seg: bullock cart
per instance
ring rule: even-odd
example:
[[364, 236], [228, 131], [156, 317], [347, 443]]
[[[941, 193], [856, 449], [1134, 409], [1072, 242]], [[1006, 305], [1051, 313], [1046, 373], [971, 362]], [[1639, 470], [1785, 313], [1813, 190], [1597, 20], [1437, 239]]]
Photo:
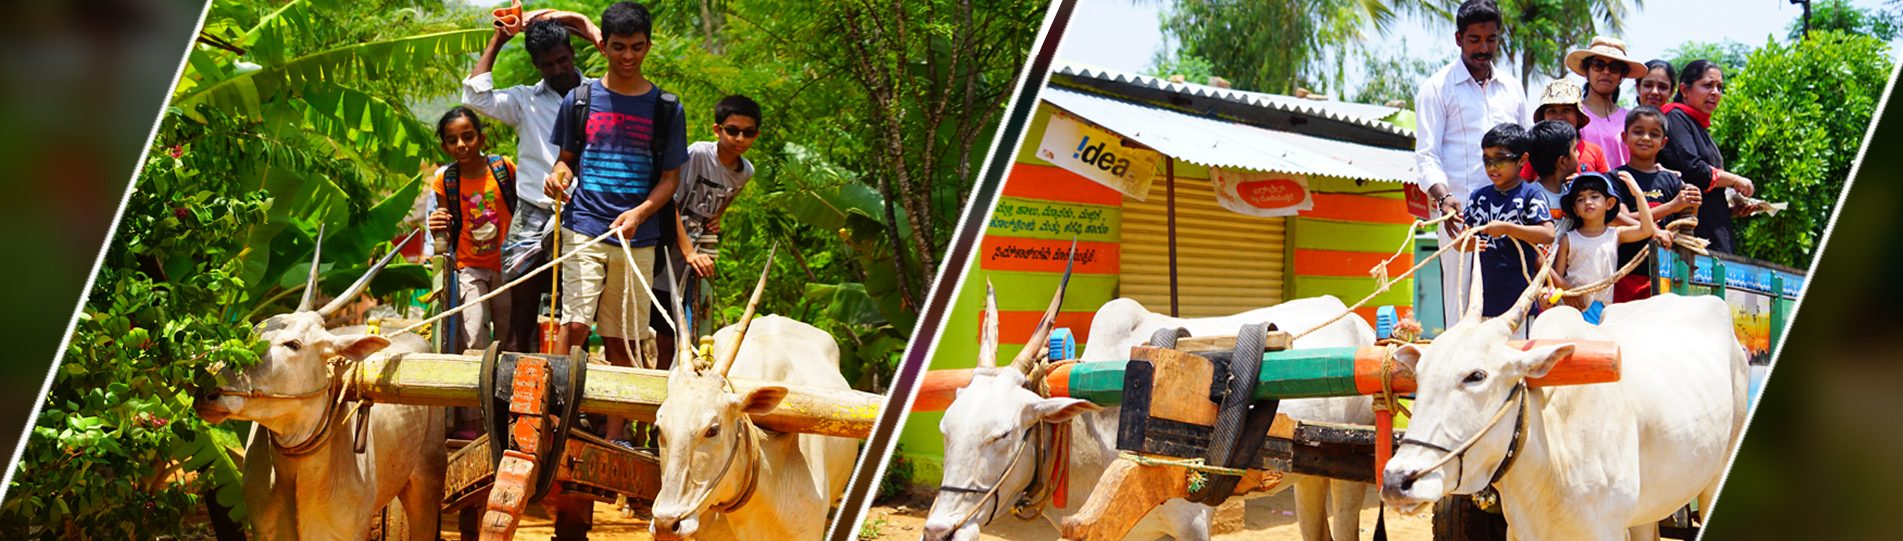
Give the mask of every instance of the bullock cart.
[[[1268, 325], [1250, 325], [1233, 336], [1181, 337], [1176, 329], [1159, 330], [1147, 346], [1133, 347], [1128, 360], [1059, 364], [1042, 375], [1051, 396], [1084, 399], [1103, 406], [1121, 406], [1116, 446], [1123, 454], [1104, 475], [1078, 513], [1063, 523], [1064, 539], [1121, 540], [1142, 516], [1175, 497], [1215, 506], [1234, 496], [1277, 489], [1286, 472], [1374, 484], [1400, 433], [1392, 432], [1389, 415], [1378, 415], [1383, 426], [1320, 423], [1294, 419], [1276, 412], [1278, 400], [1412, 392], [1412, 374], [1388, 360], [1390, 346], [1290, 350], [1291, 336]], [[1617, 381], [1621, 369], [1618, 345], [1601, 342], [1573, 342], [1575, 352], [1544, 377], [1527, 381], [1533, 387]], [[971, 370], [929, 371], [913, 410], [943, 409], [956, 389], [970, 382]], [[1512, 346], [1525, 350], [1553, 341], [1517, 341]], [[1437, 524], [1437, 530], [1454, 531], [1459, 524]]]
[[[652, 503], [661, 484], [657, 458], [615, 445], [575, 426], [581, 413], [602, 413], [650, 422], [668, 393], [666, 371], [588, 364], [578, 347], [569, 356], [499, 352], [493, 347], [479, 355], [416, 353], [370, 356], [344, 381], [345, 398], [362, 402], [481, 408], [488, 433], [452, 453], [446, 473], [444, 512], [459, 511], [464, 539], [510, 540], [529, 502], [541, 501], [555, 515], [558, 539], [585, 539], [592, 502], [614, 502], [617, 495]], [[882, 397], [864, 392], [734, 379], [734, 389], [742, 393], [767, 385], [788, 387], [788, 394], [773, 411], [752, 417], [753, 424], [775, 431], [855, 438], [866, 438], [881, 407]]]

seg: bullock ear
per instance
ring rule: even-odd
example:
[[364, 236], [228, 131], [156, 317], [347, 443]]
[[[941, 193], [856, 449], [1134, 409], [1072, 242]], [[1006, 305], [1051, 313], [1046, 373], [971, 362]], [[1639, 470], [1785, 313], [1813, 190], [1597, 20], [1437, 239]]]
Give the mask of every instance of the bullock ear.
[[1513, 361], [1527, 378], [1539, 378], [1544, 376], [1562, 359], [1572, 354], [1575, 345], [1568, 343], [1556, 345], [1537, 347], [1522, 353]]
[[378, 335], [352, 334], [346, 335], [333, 336], [329, 342], [334, 354], [343, 356], [354, 361], [360, 361], [392, 344], [387, 338]]
[[1418, 362], [1424, 354], [1424, 349], [1414, 344], [1405, 344], [1400, 347], [1394, 352], [1393, 356], [1396, 362], [1406, 366], [1409, 371], [1415, 371]]
[[741, 402], [741, 412], [748, 414], [767, 414], [777, 407], [782, 400], [788, 393], [788, 388], [777, 386], [764, 386], [755, 389], [745, 395]]
[[1089, 401], [1071, 398], [1050, 398], [1040, 400], [1032, 404], [1029, 412], [1043, 421], [1056, 423], [1067, 421], [1086, 412], [1101, 411], [1105, 408]]

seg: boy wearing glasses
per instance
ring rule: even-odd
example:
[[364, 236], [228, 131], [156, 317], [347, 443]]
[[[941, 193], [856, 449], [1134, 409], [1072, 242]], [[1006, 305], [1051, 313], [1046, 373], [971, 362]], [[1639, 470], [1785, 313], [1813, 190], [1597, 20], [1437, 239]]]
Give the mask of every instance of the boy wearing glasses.
[[[1480, 251], [1479, 262], [1484, 294], [1483, 316], [1490, 317], [1501, 315], [1509, 309], [1528, 285], [1527, 277], [1538, 271], [1541, 254], [1538, 247], [1554, 242], [1555, 232], [1549, 208], [1541, 192], [1532, 185], [1521, 180], [1518, 173], [1525, 162], [1531, 145], [1526, 130], [1517, 124], [1502, 123], [1489, 130], [1482, 139], [1483, 164], [1492, 187], [1475, 189], [1469, 200], [1463, 217], [1466, 226], [1480, 228], [1472, 243], [1459, 248], [1464, 251]], [[1527, 326], [1522, 325], [1515, 335], [1523, 337]]]
[[[715, 104], [713, 132], [717, 141], [694, 143], [688, 146], [688, 160], [681, 168], [681, 182], [669, 206], [675, 215], [673, 232], [664, 234], [667, 238], [667, 259], [677, 280], [691, 270], [695, 278], [713, 276], [721, 217], [754, 174], [753, 165], [743, 157], [759, 135], [762, 116], [759, 104], [746, 96], [733, 95], [722, 98]], [[673, 351], [673, 331], [663, 318], [652, 317], [659, 351]], [[674, 286], [665, 279], [667, 274], [657, 268], [655, 287], [658, 298], [665, 299]], [[690, 279], [682, 297], [690, 303], [697, 298], [697, 279]], [[671, 356], [662, 355], [661, 368], [666, 369], [671, 363]]]

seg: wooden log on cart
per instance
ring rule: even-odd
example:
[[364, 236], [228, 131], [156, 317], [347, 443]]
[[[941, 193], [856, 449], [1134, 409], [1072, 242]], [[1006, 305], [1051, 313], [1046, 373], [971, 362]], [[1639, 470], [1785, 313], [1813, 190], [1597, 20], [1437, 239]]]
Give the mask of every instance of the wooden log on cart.
[[[1383, 347], [1321, 348], [1264, 352], [1254, 398], [1262, 400], [1370, 395], [1381, 393], [1381, 363], [1388, 350]], [[1509, 341], [1509, 346], [1523, 351], [1545, 345], [1572, 343], [1576, 350], [1556, 365], [1546, 376], [1527, 380], [1530, 387], [1616, 382], [1621, 371], [1619, 346], [1609, 342], [1557, 340]], [[1123, 403], [1123, 383], [1126, 360], [1061, 365], [1045, 377], [1052, 396], [1084, 399], [1105, 407]], [[930, 370], [924, 377], [910, 411], [941, 411], [950, 405], [956, 390], [970, 383], [972, 369]], [[1225, 343], [1233, 349], [1234, 336], [1183, 338], [1176, 351], [1212, 351]], [[1408, 393], [1416, 390], [1411, 373], [1396, 372], [1392, 385], [1395, 392]], [[1183, 342], [1200, 341], [1188, 347]]]
[[[477, 407], [481, 356], [421, 353], [391, 355], [375, 354], [361, 363], [345, 385], [346, 399], [433, 406]], [[869, 433], [884, 400], [881, 396], [858, 391], [781, 384], [736, 378], [731, 381], [741, 395], [766, 385], [784, 385], [790, 391], [773, 412], [753, 416], [753, 423], [769, 430], [864, 439]], [[616, 415], [650, 423], [667, 392], [667, 372], [661, 371], [590, 364], [580, 405], [582, 412]]]

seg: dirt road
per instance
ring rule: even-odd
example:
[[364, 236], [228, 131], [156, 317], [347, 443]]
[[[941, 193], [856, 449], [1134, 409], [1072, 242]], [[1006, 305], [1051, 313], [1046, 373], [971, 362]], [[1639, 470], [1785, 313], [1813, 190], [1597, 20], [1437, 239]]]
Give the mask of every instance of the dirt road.
[[[1294, 513], [1295, 504], [1292, 491], [1284, 491], [1273, 496], [1248, 501], [1245, 510], [1245, 524], [1243, 530], [1214, 536], [1215, 541], [1300, 541], [1301, 537]], [[868, 514], [866, 527], [862, 529], [862, 534], [877, 533], [877, 538], [862, 535], [861, 539], [877, 539], [881, 541], [909, 541], [918, 539], [921, 534], [927, 510], [914, 508], [874, 507]], [[1057, 532], [1046, 519], [1026, 523], [1005, 516], [984, 529], [981, 540], [1042, 541], [1059, 539]], [[1431, 516], [1407, 517], [1389, 512], [1386, 523], [1389, 539], [1395, 541], [1428, 541], [1432, 539]], [[1360, 539], [1370, 539], [1377, 520], [1380, 502], [1377, 493], [1370, 490], [1362, 505]]]

